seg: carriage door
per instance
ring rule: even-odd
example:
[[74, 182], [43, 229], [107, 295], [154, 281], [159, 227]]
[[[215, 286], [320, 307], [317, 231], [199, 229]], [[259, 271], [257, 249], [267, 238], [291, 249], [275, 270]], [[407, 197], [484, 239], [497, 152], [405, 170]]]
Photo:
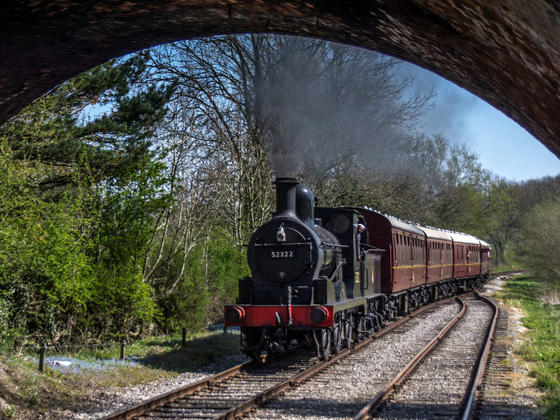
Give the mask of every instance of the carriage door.
[[471, 263], [470, 265], [472, 255], [471, 250], [471, 245], [467, 246], [466, 262], [467, 268], [467, 275], [469, 275], [471, 271]]

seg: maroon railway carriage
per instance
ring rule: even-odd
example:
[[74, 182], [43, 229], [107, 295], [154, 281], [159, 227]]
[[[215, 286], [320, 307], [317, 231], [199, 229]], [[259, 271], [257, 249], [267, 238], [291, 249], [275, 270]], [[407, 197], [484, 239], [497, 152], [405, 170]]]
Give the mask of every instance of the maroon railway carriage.
[[481, 275], [480, 252], [480, 240], [472, 236], [461, 233], [451, 233], [453, 240], [454, 255], [453, 268], [454, 268], [453, 277], [458, 278], [476, 276]]
[[428, 256], [427, 261], [427, 284], [434, 283], [453, 277], [453, 240], [450, 232], [444, 231], [427, 227], [420, 227], [427, 237], [427, 246], [426, 251]]
[[484, 275], [484, 274], [489, 272], [490, 265], [491, 259], [491, 248], [489, 244], [484, 241], [480, 240], [480, 252], [481, 274]]
[[426, 260], [425, 245], [426, 241], [424, 232], [417, 226], [400, 220], [391, 216], [382, 214], [375, 211], [364, 209], [356, 209], [363, 217], [367, 226], [369, 243], [375, 247], [385, 250], [381, 258], [381, 293], [394, 293], [425, 284], [426, 280]]
[[443, 295], [455, 294], [459, 288], [465, 290], [474, 287], [487, 275], [489, 266], [490, 248], [488, 244], [471, 235], [416, 225], [372, 210], [357, 208], [367, 225], [369, 242], [372, 246], [385, 250], [381, 257], [381, 292], [397, 296], [397, 306], [406, 311], [410, 305], [415, 306]]

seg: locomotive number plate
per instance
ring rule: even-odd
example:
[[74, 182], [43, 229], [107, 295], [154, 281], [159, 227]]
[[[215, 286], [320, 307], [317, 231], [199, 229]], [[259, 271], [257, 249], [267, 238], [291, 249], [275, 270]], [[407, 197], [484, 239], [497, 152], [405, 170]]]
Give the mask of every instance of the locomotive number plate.
[[270, 254], [270, 258], [273, 259], [284, 259], [295, 258], [295, 252], [291, 250], [287, 250], [289, 251], [271, 251]]

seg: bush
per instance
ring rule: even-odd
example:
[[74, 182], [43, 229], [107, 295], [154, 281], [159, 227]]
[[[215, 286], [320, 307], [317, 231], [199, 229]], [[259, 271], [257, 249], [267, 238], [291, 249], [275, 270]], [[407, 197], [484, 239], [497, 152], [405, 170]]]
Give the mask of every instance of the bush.
[[526, 314], [522, 320], [523, 324], [528, 330], [528, 337], [519, 350], [524, 359], [534, 363], [530, 374], [536, 378], [538, 387], [544, 392], [543, 402], [548, 418], [556, 418], [560, 405], [560, 351], [559, 347], [560, 327], [560, 304], [552, 304], [544, 303], [541, 298], [545, 292], [540, 282], [528, 277], [518, 277], [506, 283], [505, 291], [500, 294], [508, 302], [521, 307]]
[[558, 247], [558, 238], [560, 238], [560, 201], [556, 200], [536, 205], [526, 218], [524, 222], [520, 237], [519, 254], [524, 265], [532, 271], [541, 279], [560, 285], [560, 247]]

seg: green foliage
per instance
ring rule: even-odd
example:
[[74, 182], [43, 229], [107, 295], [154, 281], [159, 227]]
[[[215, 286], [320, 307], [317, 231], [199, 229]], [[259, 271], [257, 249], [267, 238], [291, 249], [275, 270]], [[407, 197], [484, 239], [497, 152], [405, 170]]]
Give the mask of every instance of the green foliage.
[[208, 316], [214, 322], [223, 320], [223, 304], [234, 302], [237, 296], [238, 280], [250, 274], [246, 260], [246, 255], [243, 248], [235, 246], [232, 239], [224, 228], [215, 228], [212, 233], [208, 251], [209, 255], [209, 268], [207, 276], [210, 290], [211, 302], [210, 301]]
[[531, 373], [537, 380], [537, 385], [544, 393], [544, 404], [548, 418], [553, 419], [560, 409], [560, 348], [559, 344], [560, 332], [560, 304], [543, 303], [542, 299], [550, 289], [543, 288], [541, 283], [529, 277], [523, 276], [507, 282], [505, 289], [501, 296], [508, 302], [522, 308], [526, 314], [522, 321], [524, 326], [529, 329], [528, 338], [519, 350], [524, 359], [534, 363]]
[[[237, 293], [237, 279], [248, 275], [245, 253], [233, 244], [232, 238], [224, 228], [216, 228], [209, 233], [206, 241], [197, 245], [187, 256], [184, 269], [182, 273], [180, 267], [182, 262], [177, 260], [171, 270], [172, 275], [168, 276], [168, 280], [165, 284], [159, 283], [154, 284], [157, 305], [161, 310], [161, 324], [164, 331], [172, 331], [186, 326], [190, 331], [195, 331], [213, 322], [221, 322], [223, 315], [223, 304], [234, 301]], [[171, 282], [175, 283], [173, 287], [169, 286]]]
[[16, 413], [16, 407], [11, 405], [9, 406], [3, 410], [1, 414], [6, 418], [9, 419], [14, 417]]
[[34, 331], [36, 336], [52, 340], [56, 331], [55, 320], [66, 317], [84, 307], [90, 296], [89, 284], [91, 273], [87, 252], [90, 242], [87, 231], [91, 223], [91, 213], [86, 209], [89, 197], [82, 191], [73, 190], [74, 198], [67, 193], [55, 201], [44, 201], [34, 193], [33, 182], [29, 180], [41, 176], [46, 168], [13, 159], [4, 142], [0, 156], [0, 193], [4, 198], [5, 205], [0, 211], [0, 273], [1, 297], [4, 302], [13, 334], [17, 331]]
[[560, 200], [557, 199], [536, 205], [532, 211], [526, 217], [523, 224], [518, 248], [520, 256], [525, 265], [541, 279], [555, 284], [560, 286], [560, 250], [558, 246], [558, 238], [560, 238]]
[[146, 245], [154, 226], [153, 213], [168, 204], [169, 198], [165, 188], [164, 166], [161, 162], [165, 152], [151, 144], [155, 126], [165, 115], [165, 107], [174, 86], [161, 87], [141, 83], [148, 55], [137, 55], [127, 60], [109, 62], [77, 77], [36, 101], [2, 128], [0, 135], [0, 194], [3, 198], [0, 214], [0, 299], [2, 310], [0, 325], [7, 319], [10, 329], [0, 327], [3, 339], [31, 339], [35, 341], [74, 340], [81, 336], [100, 335], [127, 335], [137, 326], [151, 320], [155, 312], [151, 288], [143, 280], [142, 270]]

